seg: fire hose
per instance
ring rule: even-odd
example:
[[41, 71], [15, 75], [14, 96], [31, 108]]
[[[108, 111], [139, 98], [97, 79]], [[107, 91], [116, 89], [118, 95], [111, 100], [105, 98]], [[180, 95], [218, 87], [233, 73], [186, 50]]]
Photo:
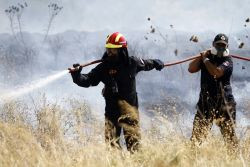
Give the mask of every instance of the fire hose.
[[[164, 66], [166, 67], [167, 66], [171, 66], [183, 63], [189, 61], [190, 61], [199, 57], [201, 56], [199, 55], [195, 56], [193, 56], [186, 59], [185, 59], [178, 61], [170, 63], [165, 64]], [[231, 55], [232, 57], [238, 59], [248, 61], [250, 61], [250, 58], [246, 57], [239, 56], [235, 55]]]
[[99, 63], [100, 63], [104, 60], [99, 59], [101, 60], [96, 60], [89, 63], [84, 64], [80, 64], [80, 66], [73, 68], [68, 68], [69, 72], [72, 72], [80, 70], [78, 69], [81, 68], [91, 65]]
[[[181, 61], [172, 62], [164, 64], [165, 67], [170, 66], [171, 66], [183, 63], [189, 61], [190, 61], [199, 57], [201, 56], [199, 55], [195, 56], [193, 56], [185, 59], [179, 60]], [[68, 69], [70, 72], [79, 70], [79, 68], [81, 68], [91, 65], [99, 63], [100, 63], [104, 60], [97, 60], [93, 61], [89, 63], [83, 64], [79, 64], [81, 65], [75, 68], [68, 68]], [[250, 61], [250, 58], [246, 57], [244, 57], [236, 55], [231, 55], [233, 58], [247, 61]]]

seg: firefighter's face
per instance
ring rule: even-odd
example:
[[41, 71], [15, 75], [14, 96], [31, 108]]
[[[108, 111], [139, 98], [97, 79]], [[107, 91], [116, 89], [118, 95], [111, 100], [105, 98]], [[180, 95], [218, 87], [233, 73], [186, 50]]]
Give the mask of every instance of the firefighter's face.
[[107, 59], [109, 63], [113, 64], [117, 64], [118, 63], [120, 59], [119, 58], [119, 54], [118, 49], [111, 48], [107, 48], [106, 51], [108, 56]]
[[220, 50], [225, 50], [227, 47], [227, 45], [223, 43], [216, 43], [215, 42], [214, 47], [219, 49]]
[[106, 48], [106, 49], [108, 56], [118, 56], [118, 49], [112, 48]]
[[219, 57], [223, 57], [224, 53], [226, 50], [228, 46], [227, 44], [223, 43], [214, 43], [214, 46], [217, 52], [217, 56]]

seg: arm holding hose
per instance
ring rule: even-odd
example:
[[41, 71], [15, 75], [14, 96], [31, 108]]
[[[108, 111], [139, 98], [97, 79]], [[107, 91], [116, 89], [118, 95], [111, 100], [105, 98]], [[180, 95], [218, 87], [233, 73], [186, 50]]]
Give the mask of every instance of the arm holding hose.
[[228, 71], [231, 72], [227, 69], [230, 69], [232, 62], [230, 57], [228, 60], [227, 60], [221, 65], [217, 67], [217, 66], [210, 62], [208, 58], [207, 57], [210, 53], [210, 51], [208, 50], [201, 53], [199, 57], [198, 55], [189, 65], [188, 71], [191, 73], [193, 73], [198, 72], [201, 68], [201, 64], [202, 62], [205, 66], [210, 75], [214, 76], [214, 78], [219, 78], [223, 76], [226, 70], [227, 73]]
[[79, 86], [84, 87], [88, 88], [86, 87], [94, 86], [98, 85], [100, 81], [100, 65], [99, 65], [93, 69], [87, 74], [81, 74], [82, 67], [78, 64], [74, 64], [73, 67], [78, 70], [72, 71], [70, 72], [74, 83], [78, 85]]
[[132, 57], [132, 59], [136, 64], [137, 68], [137, 72], [144, 71], [149, 71], [155, 68], [155, 69], [159, 71], [163, 69], [164, 68], [164, 64], [161, 60], [157, 59], [143, 59], [135, 57]]
[[210, 62], [208, 58], [207, 57], [210, 53], [210, 51], [206, 51], [201, 53], [201, 58], [206, 68], [210, 75], [214, 76], [214, 78], [217, 78], [215, 79], [222, 77], [224, 74], [224, 70], [225, 70], [224, 66], [217, 66]]
[[191, 73], [195, 73], [199, 71], [201, 68], [201, 63], [202, 59], [201, 56], [196, 57], [192, 62], [191, 60], [191, 63], [189, 65], [188, 71]]
[[223, 70], [220, 68], [211, 63], [207, 57], [209, 55], [210, 51], [208, 50], [203, 52], [201, 52], [199, 57], [195, 58], [189, 65], [188, 71], [191, 73], [195, 73], [199, 71], [200, 71], [201, 67], [201, 63], [205, 63], [204, 64], [209, 73], [216, 78], [221, 78], [219, 77], [223, 76]]

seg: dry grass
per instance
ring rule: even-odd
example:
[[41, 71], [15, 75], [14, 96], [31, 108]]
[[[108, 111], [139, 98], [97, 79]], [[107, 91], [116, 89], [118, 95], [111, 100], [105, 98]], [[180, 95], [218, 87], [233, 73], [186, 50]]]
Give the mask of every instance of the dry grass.
[[182, 166], [188, 167], [193, 166], [250, 166], [250, 138], [249, 131], [241, 141], [241, 152], [235, 160], [228, 155], [221, 136], [211, 135], [209, 139], [198, 149], [191, 149], [189, 139], [178, 133], [173, 133], [163, 136], [157, 132], [161, 131], [159, 127], [155, 126], [150, 129], [143, 130], [142, 139], [142, 147], [140, 151], [134, 154], [124, 151], [115, 150], [105, 145], [103, 134], [104, 121], [95, 119], [93, 114], [86, 104], [73, 99], [74, 100], [67, 100], [69, 108], [54, 104], [50, 104], [43, 100], [34, 108], [30, 108], [22, 102], [10, 102], [1, 107], [0, 128], [0, 166], [87, 166], [91, 167], [116, 166], [120, 167], [137, 166], [149, 167]]

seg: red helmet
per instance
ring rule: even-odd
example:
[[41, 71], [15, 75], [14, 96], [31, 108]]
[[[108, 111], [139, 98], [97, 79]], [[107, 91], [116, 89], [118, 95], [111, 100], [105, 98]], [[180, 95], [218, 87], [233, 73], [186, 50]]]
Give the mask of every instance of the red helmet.
[[121, 33], [117, 32], [116, 32], [112, 34], [107, 36], [106, 44], [105, 47], [108, 48], [127, 48], [127, 42], [125, 38]]

